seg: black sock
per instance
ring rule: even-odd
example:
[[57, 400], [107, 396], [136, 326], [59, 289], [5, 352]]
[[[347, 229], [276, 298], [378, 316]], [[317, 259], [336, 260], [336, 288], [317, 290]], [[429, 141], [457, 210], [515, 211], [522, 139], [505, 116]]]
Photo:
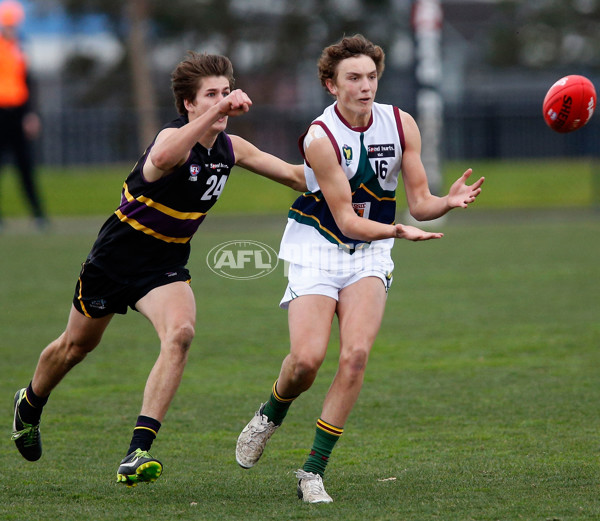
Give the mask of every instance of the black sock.
[[39, 423], [43, 408], [47, 404], [48, 397], [41, 398], [35, 394], [32, 388], [32, 384], [30, 383], [26, 390], [25, 399], [21, 400], [19, 407], [19, 416], [24, 423], [35, 425]]
[[138, 448], [144, 451], [149, 451], [155, 438], [161, 426], [160, 422], [150, 417], [139, 415], [133, 433], [132, 439], [128, 450], [127, 455], [133, 452]]

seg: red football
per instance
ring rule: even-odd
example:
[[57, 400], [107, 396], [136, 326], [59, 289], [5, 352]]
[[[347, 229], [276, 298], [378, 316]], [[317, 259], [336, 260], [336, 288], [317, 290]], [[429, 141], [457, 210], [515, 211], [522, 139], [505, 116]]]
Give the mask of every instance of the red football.
[[583, 76], [577, 75], [570, 75], [562, 78], [552, 85], [545, 97], [543, 104], [543, 114], [546, 124], [553, 130], [560, 133], [566, 133], [574, 131], [585, 125], [590, 119], [596, 106], [596, 91], [590, 80]]

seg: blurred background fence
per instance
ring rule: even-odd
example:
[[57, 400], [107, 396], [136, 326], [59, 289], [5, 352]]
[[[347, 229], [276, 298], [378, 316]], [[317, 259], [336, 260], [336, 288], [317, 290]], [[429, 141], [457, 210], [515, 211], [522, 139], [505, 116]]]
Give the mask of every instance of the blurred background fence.
[[[556, 134], [546, 127], [541, 115], [541, 103], [539, 98], [528, 100], [498, 100], [473, 100], [463, 103], [447, 104], [445, 108], [442, 145], [443, 159], [455, 159], [573, 157], [600, 155], [600, 118], [592, 119], [585, 131], [566, 135]], [[48, 165], [127, 163], [135, 162], [140, 155], [141, 147], [136, 136], [136, 113], [135, 109], [86, 108], [55, 111], [47, 109], [42, 113], [45, 131], [38, 146], [39, 161]], [[253, 107], [250, 113], [239, 119], [231, 119], [228, 132], [244, 136], [263, 149], [292, 161], [301, 160], [296, 142], [316, 113], [268, 107]], [[175, 111], [167, 107], [161, 110], [164, 122], [176, 117]], [[410, 113], [411, 107], [405, 107]]]
[[317, 80], [316, 63], [322, 48], [346, 35], [360, 32], [385, 48], [386, 69], [379, 88], [378, 101], [396, 105], [416, 116], [419, 81], [417, 72], [420, 55], [415, 6], [430, 17], [424, 28], [439, 30], [437, 49], [426, 48], [439, 62], [441, 75], [436, 87], [443, 101], [443, 128], [439, 151], [442, 159], [573, 157], [598, 155], [600, 147], [600, 115], [596, 115], [586, 128], [571, 135], [557, 135], [544, 126], [540, 107], [546, 91], [557, 79], [568, 74], [583, 74], [600, 86], [600, 0], [400, 0], [171, 0], [165, 3], [158, 0], [22, 0], [27, 15], [21, 31], [37, 86], [35, 93], [44, 128], [36, 151], [40, 164], [66, 165], [134, 162], [161, 124], [176, 116], [169, 88], [169, 74], [189, 49], [227, 55], [233, 60], [237, 85], [249, 93], [255, 104], [248, 115], [230, 120], [229, 132], [242, 135], [264, 149], [289, 160], [298, 160], [297, 137], [330, 100]]

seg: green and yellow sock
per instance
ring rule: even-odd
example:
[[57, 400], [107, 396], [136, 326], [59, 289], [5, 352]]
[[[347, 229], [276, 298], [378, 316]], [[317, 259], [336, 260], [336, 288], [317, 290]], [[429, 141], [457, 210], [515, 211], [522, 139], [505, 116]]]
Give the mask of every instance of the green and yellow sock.
[[317, 474], [323, 477], [331, 453], [336, 443], [343, 433], [343, 428], [334, 426], [320, 419], [317, 420], [315, 437], [311, 451], [303, 467], [303, 470]]
[[291, 404], [298, 396], [295, 396], [287, 398], [280, 396], [277, 392], [277, 380], [273, 385], [272, 392], [269, 399], [265, 405], [262, 413], [267, 416], [268, 419], [276, 425], [280, 425], [285, 417]]

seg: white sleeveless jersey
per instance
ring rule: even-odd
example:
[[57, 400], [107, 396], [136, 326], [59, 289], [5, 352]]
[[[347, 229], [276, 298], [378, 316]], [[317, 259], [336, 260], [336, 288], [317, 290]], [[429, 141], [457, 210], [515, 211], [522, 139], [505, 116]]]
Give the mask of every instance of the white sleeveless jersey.
[[[351, 186], [353, 208], [361, 217], [392, 225], [395, 221], [396, 203], [395, 193], [401, 169], [402, 153], [404, 146], [404, 138], [399, 109], [391, 105], [373, 103], [371, 119], [366, 127], [352, 128], [342, 117], [335, 103], [325, 109], [324, 113], [310, 124], [320, 126], [331, 141], [341, 166]], [[338, 228], [320, 189], [313, 171], [305, 159], [305, 174], [309, 191], [300, 196], [291, 207], [288, 216], [288, 223], [282, 239], [280, 257], [291, 262], [307, 266], [324, 267], [338, 264], [335, 258], [346, 264], [360, 263], [362, 258], [385, 252], [389, 255], [394, 239], [379, 240], [367, 243], [348, 238]], [[299, 142], [303, 156], [305, 132]], [[353, 257], [351, 262], [348, 253]]]

